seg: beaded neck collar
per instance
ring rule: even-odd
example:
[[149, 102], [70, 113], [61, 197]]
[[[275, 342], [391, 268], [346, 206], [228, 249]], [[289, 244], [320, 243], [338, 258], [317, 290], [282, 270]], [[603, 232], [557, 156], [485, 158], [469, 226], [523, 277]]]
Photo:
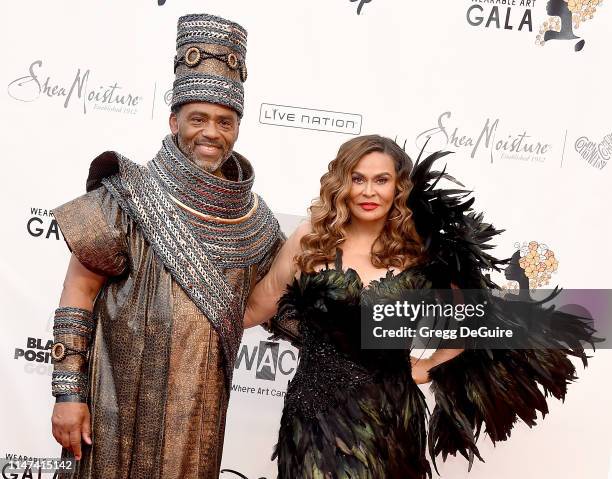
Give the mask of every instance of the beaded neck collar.
[[253, 168], [246, 158], [234, 152], [224, 164], [222, 170], [226, 176], [235, 180], [217, 177], [199, 168], [185, 156], [175, 143], [170, 134], [163, 139], [162, 147], [156, 156], [149, 162], [147, 166], [152, 175], [160, 182], [165, 190], [175, 199], [188, 208], [203, 215], [226, 219], [238, 219], [248, 214], [254, 207], [255, 196], [251, 191], [254, 180]]

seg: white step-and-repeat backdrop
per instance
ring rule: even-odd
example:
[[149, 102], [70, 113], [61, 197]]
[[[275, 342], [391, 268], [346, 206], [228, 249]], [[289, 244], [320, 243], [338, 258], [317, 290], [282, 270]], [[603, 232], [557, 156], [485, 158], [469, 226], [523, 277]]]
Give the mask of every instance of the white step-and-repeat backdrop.
[[[290, 233], [318, 190], [318, 180], [341, 143], [357, 134], [378, 133], [398, 139], [414, 155], [430, 136], [429, 149], [447, 148], [457, 153], [448, 158], [448, 170], [476, 192], [477, 205], [496, 226], [507, 229], [495, 252], [506, 258], [519, 248], [529, 256], [528, 242], [536, 242], [543, 260], [533, 281], [572, 288], [609, 288], [612, 261], [610, 216], [612, 165], [612, 98], [611, 94], [612, 0], [497, 0], [394, 0], [129, 0], [24, 0], [3, 3], [0, 19], [0, 92], [2, 172], [2, 252], [0, 259], [1, 332], [0, 337], [1, 413], [0, 456], [58, 457], [59, 447], [51, 437], [50, 354], [53, 315], [69, 255], [50, 209], [82, 193], [89, 163], [99, 152], [112, 148], [143, 164], [154, 155], [167, 131], [177, 16], [187, 13], [211, 13], [235, 20], [249, 29], [245, 114], [236, 148], [256, 166], [256, 187]], [[518, 424], [511, 440], [494, 448], [485, 437], [480, 441], [486, 463], [475, 464], [469, 478], [608, 478], [612, 424], [610, 375], [612, 359], [609, 351], [598, 351], [586, 372], [579, 366], [580, 379], [572, 386], [565, 404], [552, 402], [550, 415], [533, 430]], [[264, 331], [248, 331], [238, 357], [228, 420], [223, 466], [221, 477], [272, 478], [277, 474], [270, 459], [287, 384], [298, 364], [298, 352], [285, 343], [268, 342]], [[445, 478], [469, 477], [464, 459], [451, 458], [440, 470]]]

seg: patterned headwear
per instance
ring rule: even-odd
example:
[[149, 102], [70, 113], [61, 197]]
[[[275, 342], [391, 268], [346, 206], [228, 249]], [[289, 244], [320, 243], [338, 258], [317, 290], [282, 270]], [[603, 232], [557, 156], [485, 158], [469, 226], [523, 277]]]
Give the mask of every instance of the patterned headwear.
[[181, 16], [178, 21], [176, 47], [177, 51], [174, 63], [175, 79], [173, 87], [172, 107], [199, 101], [219, 104], [233, 109], [242, 117], [244, 101], [243, 83], [248, 75], [245, 62], [247, 33], [245, 29], [238, 24], [219, 17], [205, 14]]

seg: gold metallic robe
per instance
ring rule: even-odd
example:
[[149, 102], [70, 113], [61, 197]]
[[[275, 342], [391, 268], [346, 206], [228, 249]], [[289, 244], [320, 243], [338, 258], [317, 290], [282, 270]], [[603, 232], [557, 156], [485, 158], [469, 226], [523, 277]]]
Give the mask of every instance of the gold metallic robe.
[[[53, 211], [70, 249], [85, 267], [109, 278], [94, 304], [94, 316], [97, 325], [89, 365], [90, 392], [88, 401], [92, 417], [92, 447], [86, 445], [75, 478], [125, 479], [218, 478], [221, 460], [228, 395], [218, 334], [207, 319], [172, 278], [132, 220], [120, 207], [103, 185]], [[244, 310], [248, 296], [257, 278], [265, 273], [282, 241], [279, 237], [277, 244], [258, 265], [222, 270]]]

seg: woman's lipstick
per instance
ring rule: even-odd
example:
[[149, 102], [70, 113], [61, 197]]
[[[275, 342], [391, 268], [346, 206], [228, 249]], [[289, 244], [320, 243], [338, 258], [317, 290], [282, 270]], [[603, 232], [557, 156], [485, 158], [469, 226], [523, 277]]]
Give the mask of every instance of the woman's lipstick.
[[367, 202], [362, 202], [364, 203], [359, 203], [359, 206], [366, 211], [371, 211], [377, 208], [378, 208], [379, 205], [377, 203]]

